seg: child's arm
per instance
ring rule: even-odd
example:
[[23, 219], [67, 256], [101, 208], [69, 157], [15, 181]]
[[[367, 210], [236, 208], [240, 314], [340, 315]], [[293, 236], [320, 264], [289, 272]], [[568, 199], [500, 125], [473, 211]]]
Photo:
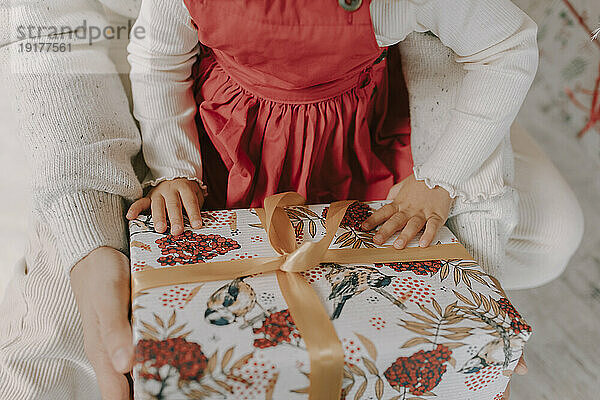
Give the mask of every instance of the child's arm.
[[193, 91], [192, 67], [197, 58], [198, 46], [197, 33], [191, 22], [189, 14], [182, 1], [164, 0], [143, 0], [136, 26], [144, 27], [145, 34], [132, 37], [128, 47], [134, 107], [134, 114], [140, 125], [144, 158], [150, 172], [143, 186], [154, 186], [145, 197], [134, 203], [127, 214], [128, 219], [134, 218], [142, 211], [151, 208], [156, 230], [163, 233], [167, 228], [167, 215], [171, 223], [171, 233], [178, 234], [183, 232], [182, 204], [186, 210], [192, 226], [198, 229], [201, 225], [200, 211], [206, 190], [199, 180], [202, 176], [200, 151], [195, 121], [196, 107]]
[[439, 219], [445, 220], [451, 203], [422, 188], [444, 189], [451, 198], [459, 196], [466, 201], [476, 201], [498, 195], [491, 187], [470, 187], [466, 182], [478, 172], [506, 137], [534, 77], [538, 59], [536, 40], [537, 29], [535, 23], [524, 13], [508, 0], [457, 0], [450, 2], [440, 0], [418, 1], [405, 1], [404, 22], [407, 14], [412, 19], [413, 31], [431, 31], [438, 36], [443, 43], [458, 54], [456, 61], [462, 64], [466, 72], [443, 132], [432, 136], [439, 138], [426, 159], [415, 159], [414, 177], [400, 186], [394, 203], [395, 211], [383, 210], [367, 221], [366, 229], [383, 222], [382, 241], [402, 229], [397, 247], [403, 247], [422, 227], [426, 227], [422, 243], [426, 247], [433, 238], [440, 224]]

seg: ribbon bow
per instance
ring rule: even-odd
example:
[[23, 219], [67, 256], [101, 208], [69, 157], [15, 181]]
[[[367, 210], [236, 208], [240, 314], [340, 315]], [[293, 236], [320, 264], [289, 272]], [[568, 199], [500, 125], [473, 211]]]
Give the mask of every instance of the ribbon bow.
[[264, 209], [255, 209], [267, 233], [269, 243], [279, 256], [225, 261], [219, 261], [140, 271], [132, 273], [132, 297], [150, 288], [182, 284], [233, 279], [259, 273], [276, 272], [279, 285], [292, 317], [306, 345], [310, 360], [310, 377], [309, 400], [338, 400], [341, 394], [344, 362], [343, 348], [328, 314], [316, 293], [300, 273], [313, 268], [324, 262], [349, 263], [375, 263], [420, 261], [453, 258], [471, 259], [463, 246], [457, 243], [433, 246], [426, 248], [407, 248], [399, 251], [391, 246], [355, 249], [329, 249], [348, 208], [354, 201], [341, 201], [330, 204], [325, 223], [326, 235], [318, 242], [306, 242], [298, 247], [292, 224], [286, 212], [285, 207], [305, 204], [305, 199], [296, 192], [287, 192], [267, 197], [264, 202]]

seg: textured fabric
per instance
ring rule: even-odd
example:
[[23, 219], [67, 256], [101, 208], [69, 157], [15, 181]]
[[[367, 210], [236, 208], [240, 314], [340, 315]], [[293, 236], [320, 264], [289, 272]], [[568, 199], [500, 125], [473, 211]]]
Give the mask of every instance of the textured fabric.
[[[23, 144], [31, 172], [32, 206], [52, 232], [57, 250], [64, 261], [61, 265], [67, 273], [76, 262], [97, 247], [108, 245], [127, 253], [127, 237], [123, 219], [124, 199], [132, 200], [142, 196], [141, 186], [132, 166], [132, 160], [140, 149], [139, 131], [130, 112], [129, 101], [113, 62], [102, 45], [73, 45], [71, 52], [51, 52], [20, 53], [18, 45], [24, 43], [50, 42], [45, 38], [18, 41], [11, 37], [17, 30], [17, 26], [78, 26], [85, 19], [89, 25], [104, 26], [108, 23], [99, 2], [90, 0], [64, 1], [53, 0], [21, 3], [6, 1], [0, 3], [0, 20], [5, 21], [0, 28], [0, 67], [2, 74], [9, 77], [6, 91], [2, 88], [3, 95], [9, 96], [18, 129], [16, 133]], [[7, 69], [13, 63], [18, 63], [20, 73], [11, 73]]]
[[[40, 215], [34, 215], [26, 261], [17, 265], [15, 276], [8, 286], [7, 293], [0, 307], [0, 315], [4, 316], [0, 329], [0, 400], [24, 400], [99, 399], [99, 393], [91, 366], [84, 356], [80, 321], [64, 268], [65, 261], [56, 255], [56, 244], [53, 234], [44, 223], [40, 223]], [[558, 276], [579, 244], [582, 232], [581, 214], [569, 188], [545, 155], [531, 149], [537, 147], [525, 131], [514, 129], [513, 134], [516, 157], [516, 189], [523, 193], [519, 209], [521, 218], [508, 242], [506, 262], [501, 282], [505, 289], [532, 287], [546, 282]], [[487, 211], [462, 214], [449, 221], [449, 227], [463, 236], [459, 238], [476, 258], [486, 256], [489, 244], [486, 239], [477, 240], [472, 229], [474, 216], [486, 224], [492, 219]]]
[[[99, 395], [92, 370], [83, 354], [80, 324], [68, 283], [67, 272], [80, 257], [98, 246], [108, 245], [125, 250], [127, 245], [122, 215], [122, 198], [137, 198], [142, 193], [129, 162], [139, 147], [139, 135], [129, 111], [125, 91], [117, 75], [83, 74], [69, 71], [94, 71], [113, 67], [103, 48], [88, 45], [74, 48], [72, 53], [37, 53], [26, 66], [32, 73], [28, 75], [10, 75], [14, 86], [8, 93], [22, 119], [19, 131], [32, 164], [36, 191], [35, 210], [25, 264], [19, 265], [0, 309], [4, 318], [0, 327], [0, 400], [97, 399]], [[507, 265], [504, 280], [508, 289], [512, 279], [522, 287], [536, 284], [558, 275], [577, 246], [576, 238], [581, 226], [575, 217], [581, 215], [576, 203], [566, 198], [550, 209], [542, 207], [550, 197], [543, 188], [545, 183], [556, 193], [568, 193], [568, 189], [553, 166], [545, 163], [542, 168], [534, 168], [529, 181], [538, 182], [527, 204], [519, 206], [519, 214], [536, 218], [522, 218], [523, 223], [533, 226], [517, 225], [515, 232], [523, 231], [521, 253], [513, 265]], [[78, 25], [84, 20], [101, 26], [106, 22], [98, 0], [52, 0], [21, 3], [5, 2], [0, 5], [0, 20], [11, 22], [0, 27], [0, 67], [17, 54], [17, 43], [9, 44], [16, 25]], [[174, 86], [161, 84], [156, 75], [149, 75], [157, 91], [172, 102], [165, 108], [156, 104], [150, 110], [159, 122], [168, 126], [164, 132], [179, 127], [159, 112], [177, 107], [177, 102], [187, 102], [194, 97], [182, 95], [189, 86], [185, 69], [174, 67], [169, 70], [180, 83]], [[474, 243], [469, 247], [475, 256], [484, 258], [491, 248], [488, 241], [470, 241], [472, 225], [488, 226], [489, 212], [483, 211], [478, 218], [465, 211], [453, 230], [463, 243]], [[412, 49], [423, 47], [422, 57], [450, 63], [454, 61], [439, 41], [412, 34]], [[409, 84], [412, 89], [411, 99], [421, 96], [432, 98], [448, 90], [440, 74]], [[154, 54], [150, 67], [169, 69], [164, 52], [177, 54], [177, 48], [157, 44], [144, 54]], [[436, 129], [426, 124], [414, 124], [419, 120], [426, 121], [431, 114], [417, 115], [425, 110], [424, 106], [412, 109], [412, 138]], [[379, 45], [388, 45], [402, 39], [392, 35], [397, 26], [374, 23]], [[198, 40], [188, 20], [183, 19], [183, 26], [187, 36], [170, 37], [172, 42], [193, 38], [192, 50]], [[561, 237], [548, 235], [547, 231], [557, 227], [572, 234], [569, 241], [556, 246]], [[114, 9], [122, 9], [133, 15], [137, 0], [119, 2], [111, 0]], [[427, 110], [451, 107], [451, 102], [437, 104], [433, 99]], [[179, 53], [182, 63], [194, 64], [186, 50]], [[392, 10], [396, 1], [385, 1], [387, 10]], [[404, 15], [372, 12], [372, 16]], [[183, 113], [173, 118], [194, 119]], [[533, 204], [547, 211], [535, 213]], [[521, 274], [527, 266], [534, 274]], [[411, 60], [404, 59], [405, 73]], [[62, 75], [47, 75], [58, 70], [62, 71]], [[495, 198], [486, 204], [491, 207], [497, 202]], [[517, 162], [516, 177], [521, 173]], [[399, 43], [401, 51], [407, 41]], [[158, 23], [155, 29], [166, 29]], [[496, 233], [485, 231], [491, 238]], [[417, 65], [424, 59], [411, 61]], [[534, 157], [532, 163], [539, 165]]]
[[[518, 204], [514, 230], [504, 223], [500, 213], [502, 208], [492, 207], [459, 214], [450, 218], [447, 225], [458, 237], [475, 259], [482, 260], [507, 289], [522, 289], [543, 285], [558, 277], [567, 265], [569, 260], [582, 241], [584, 224], [582, 212], [574, 193], [548, 158], [524, 129], [515, 124], [512, 129], [511, 134], [515, 155], [515, 168], [516, 172], [514, 186], [518, 194]], [[488, 235], [491, 232], [496, 232], [495, 236]]]
[[[218, 154], [207, 153], [224, 164], [224, 169], [204, 154], [204, 163], [208, 165], [204, 179], [210, 193], [206, 205], [210, 208], [260, 207], [266, 196], [285, 191], [297, 191], [311, 203], [328, 202], [350, 198], [372, 200], [385, 198], [394, 183], [410, 175], [412, 166], [408, 137], [408, 120], [396, 117], [401, 114], [408, 116], [408, 109], [402, 110], [395, 104], [388, 104], [388, 81], [403, 77], [399, 65], [388, 73], [387, 61], [375, 39], [367, 3], [351, 15], [334, 2], [310, 6], [300, 4], [279, 8], [276, 2], [252, 3], [220, 3], [187, 0], [186, 4], [194, 21], [202, 47], [200, 61], [195, 70], [196, 101], [199, 105], [197, 119], [200, 136], [206, 136], [205, 144], [214, 146]], [[143, 147], [154, 146], [150, 138], [144, 138]], [[272, 40], [275, 35], [288, 45]], [[328, 37], [338, 37], [337, 41], [328, 41]], [[352, 16], [352, 24], [348, 23], [348, 15]]]
[[[514, 157], [508, 132], [496, 149], [485, 162], [478, 172], [456, 189], [478, 193], [478, 202], [461, 196], [457, 197], [450, 211], [448, 225], [468, 248], [475, 251], [474, 255], [488, 273], [498, 277], [502, 274], [506, 242], [517, 221], [518, 213], [517, 206], [518, 194], [514, 184]], [[453, 59], [455, 55], [450, 49], [442, 47], [435, 37], [422, 34], [411, 34], [402, 43], [400, 50], [402, 59], [412, 61], [405, 63], [404, 70], [408, 86], [411, 121], [411, 146], [415, 164], [420, 165], [434, 152], [437, 142], [457, 99], [461, 83], [465, 73]], [[478, 241], [479, 246], [474, 247], [467, 245], [473, 241]], [[462, 215], [460, 224], [455, 222], [458, 215]], [[440, 57], [430, 57], [433, 52], [439, 53]], [[483, 188], [488, 188], [489, 192], [479, 191]]]
[[45, 400], [64, 399], [99, 400], [100, 396], [93, 369], [86, 357], [84, 351], [81, 321], [67, 275], [64, 271], [66, 261], [57, 253], [57, 244], [53, 233], [43, 221], [43, 216], [34, 213], [31, 220], [26, 257], [16, 265], [13, 277], [8, 286], [0, 310], [3, 320], [0, 326], [0, 400]]
[[[453, 61], [457, 61], [465, 72], [460, 85], [452, 96], [452, 105], [440, 104], [440, 108], [448, 110], [443, 126], [435, 130], [424, 124], [412, 136], [432, 138], [432, 150], [424, 154], [415, 154], [416, 174], [431, 186], [440, 185], [453, 195], [473, 202], [499, 195], [506, 189], [501, 165], [488, 165], [488, 160], [509, 135], [509, 128], [532, 81], [537, 66], [536, 27], [534, 22], [509, 1], [475, 0], [454, 1], [451, 8], [443, 1], [374, 0], [370, 7], [373, 27], [379, 46], [388, 46], [402, 41], [413, 31], [433, 31], [447, 47], [454, 49]], [[140, 121], [144, 142], [144, 155], [152, 173], [146, 184], [169, 177], [201, 177], [197, 146], [194, 141], [196, 129], [193, 118], [195, 104], [190, 94], [191, 65], [197, 53], [196, 34], [185, 7], [178, 2], [159, 0], [145, 0], [137, 24], [149, 30], [147, 37], [132, 40], [129, 47], [136, 118]], [[415, 94], [429, 99], [435, 92], [422, 93], [420, 82], [406, 82], [415, 89]], [[403, 62], [407, 68], [419, 68], [419, 64], [406, 57]], [[428, 109], [434, 114], [439, 106], [433, 102]], [[426, 69], [415, 77], [423, 79]], [[446, 89], [439, 84], [434, 91]], [[480, 175], [479, 179], [472, 180], [473, 175]], [[442, 80], [441, 75], [434, 78]]]
[[[584, 230], [584, 216], [574, 193], [548, 157], [534, 140], [523, 128], [517, 126], [512, 129], [511, 138], [515, 151], [515, 188], [519, 194], [518, 223], [510, 235], [506, 248], [506, 259], [500, 274], [505, 285], [514, 289], [522, 289], [545, 284], [558, 277], [566, 267], [572, 255], [577, 249], [582, 241]], [[480, 242], [477, 247], [484, 249], [487, 245]], [[472, 236], [465, 232], [462, 236]]]

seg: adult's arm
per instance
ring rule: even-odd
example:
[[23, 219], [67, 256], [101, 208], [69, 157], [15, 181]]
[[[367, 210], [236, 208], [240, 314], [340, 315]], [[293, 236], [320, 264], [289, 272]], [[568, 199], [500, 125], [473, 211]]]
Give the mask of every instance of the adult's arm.
[[[426, 180], [429, 184], [437, 184], [446, 189], [454, 196], [459, 195], [457, 188], [478, 171], [498, 147], [500, 143], [508, 137], [510, 128], [527, 93], [537, 70], [538, 54], [536, 39], [537, 26], [529, 17], [509, 0], [456, 0], [449, 6], [444, 0], [412, 1], [414, 8], [414, 31], [431, 31], [447, 46], [457, 54], [456, 61], [463, 66], [465, 73], [447, 124], [434, 149], [423, 163], [415, 165], [415, 175]], [[481, 194], [476, 192], [478, 188], [472, 188], [471, 193], [461, 193], [472, 200]], [[498, 193], [483, 193], [483, 197]]]
[[[522, 11], [508, 0], [457, 0], [450, 3], [442, 0], [409, 0], [386, 3], [386, 7], [372, 7], [378, 41], [387, 44], [398, 43], [403, 57], [403, 65], [411, 98], [411, 113], [413, 132], [413, 153], [416, 177], [425, 180], [429, 187], [440, 186], [456, 197], [468, 202], [483, 200], [503, 194], [510, 179], [505, 183], [501, 163], [503, 155], [498, 154], [499, 144], [509, 139], [509, 129], [524, 99], [536, 72], [538, 60], [535, 23]], [[436, 44], [429, 47], [425, 40], [415, 40], [416, 34], [403, 41], [411, 31], [422, 32], [432, 31], [453, 53], [442, 49]], [[447, 60], [441, 57], [447, 57], [455, 61], [449, 70]], [[449, 91], [448, 84], [454, 87]]]
[[103, 27], [109, 25], [100, 2], [89, 0], [64, 0], [49, 2], [5, 2], [0, 7], [0, 15], [6, 16], [0, 44], [0, 56], [9, 82], [7, 94], [13, 103], [18, 125], [17, 132], [25, 148], [32, 174], [33, 209], [53, 233], [67, 271], [94, 249], [104, 246], [127, 252], [126, 228], [123, 217], [124, 199], [135, 199], [141, 195], [141, 188], [132, 166], [132, 160], [140, 148], [139, 134], [130, 110], [125, 91], [105, 44], [98, 41], [91, 45], [85, 41], [71, 40], [71, 51], [22, 52], [22, 45], [62, 41], [44, 36], [49, 30], [43, 30], [41, 37], [22, 37], [20, 27], [34, 27], [32, 36], [36, 36], [36, 27], [61, 26], [77, 27], [86, 21], [87, 25]]

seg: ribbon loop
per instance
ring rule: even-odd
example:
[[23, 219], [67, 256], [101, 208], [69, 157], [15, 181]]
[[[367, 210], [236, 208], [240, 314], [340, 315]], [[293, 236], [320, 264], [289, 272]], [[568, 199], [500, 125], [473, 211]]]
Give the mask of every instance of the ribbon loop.
[[292, 191], [283, 193], [267, 197], [264, 202], [264, 219], [260, 218], [266, 230], [268, 239], [273, 249], [280, 254], [289, 254], [295, 251], [297, 247], [296, 240], [292, 224], [283, 207], [295, 205], [303, 205], [306, 200], [300, 195]]
[[211, 262], [142, 271], [132, 273], [132, 297], [139, 295], [144, 290], [161, 286], [232, 279], [259, 273], [276, 272], [279, 285], [288, 307], [306, 345], [311, 362], [309, 400], [336, 400], [340, 398], [344, 364], [344, 352], [334, 327], [319, 297], [300, 273], [317, 266], [322, 262], [351, 263], [368, 263], [453, 258], [470, 259], [468, 252], [458, 243], [436, 246], [428, 248], [412, 248], [397, 250], [389, 246], [370, 249], [329, 249], [348, 208], [354, 201], [341, 201], [330, 204], [325, 222], [326, 234], [318, 241], [305, 243], [298, 247], [293, 226], [284, 207], [304, 205], [306, 200], [296, 192], [287, 192], [265, 198], [264, 209], [255, 209], [267, 233], [269, 243], [279, 256], [250, 259]]
[[[286, 272], [304, 272], [317, 266], [323, 262], [327, 251], [339, 227], [348, 207], [354, 202], [350, 201], [339, 201], [331, 204], [325, 221], [326, 233], [324, 237], [317, 242], [306, 242], [287, 255], [285, 260], [279, 269]], [[271, 223], [271, 228], [278, 232], [273, 236], [279, 238], [292, 236], [295, 244], [296, 239], [295, 232], [286, 213], [286, 219], [290, 224], [275, 224]], [[265, 203], [265, 210], [267, 216], [269, 212]], [[286, 231], [277, 231], [287, 229]]]

